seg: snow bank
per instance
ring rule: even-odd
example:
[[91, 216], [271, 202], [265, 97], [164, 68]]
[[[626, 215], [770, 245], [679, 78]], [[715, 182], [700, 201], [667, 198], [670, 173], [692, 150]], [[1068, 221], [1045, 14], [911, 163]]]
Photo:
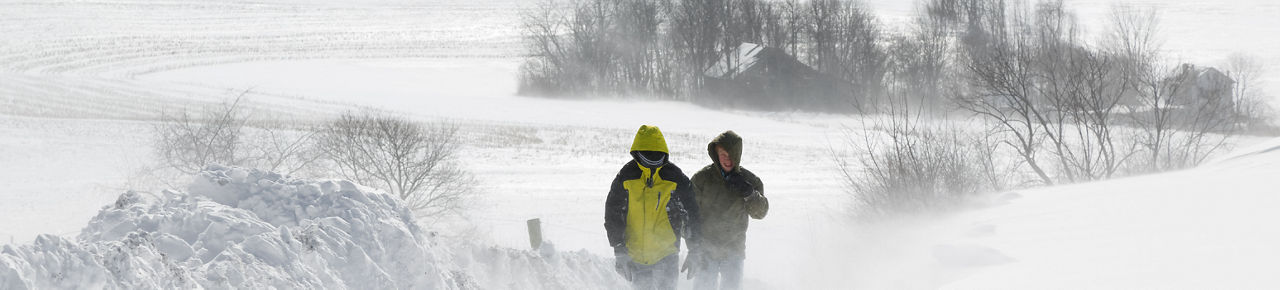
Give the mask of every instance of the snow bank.
[[414, 223], [408, 210], [391, 196], [369, 190], [346, 181], [322, 181], [291, 180], [277, 174], [232, 168], [212, 167], [200, 174], [185, 193], [167, 191], [156, 197], [128, 191], [114, 203], [104, 207], [83, 231], [77, 243], [49, 235], [41, 235], [32, 246], [4, 247], [0, 261], [0, 288], [71, 288], [75, 287], [144, 288], [262, 288], [266, 287], [289, 288], [442, 288], [453, 279], [441, 270], [423, 231]]
[[547, 242], [538, 252], [464, 243], [446, 246], [451, 249], [453, 260], [450, 266], [456, 267], [455, 273], [466, 273], [459, 276], [461, 288], [490, 289], [629, 289], [630, 284], [614, 271], [612, 258], [607, 259], [583, 250], [568, 252], [558, 252]]
[[1280, 195], [1275, 194], [1280, 182], [1280, 137], [1228, 154], [1218, 161], [1185, 170], [1101, 181], [1024, 190], [1004, 199], [1004, 204], [960, 214], [942, 223], [952, 229], [968, 232], [938, 241], [942, 245], [960, 245], [940, 251], [937, 259], [944, 273], [953, 277], [954, 282], [938, 288], [962, 289], [1278, 289], [1280, 277], [1274, 274], [1280, 256], [1280, 227], [1274, 226], [1280, 218]]
[[268, 172], [214, 166], [201, 173], [185, 192], [166, 191], [157, 196], [129, 191], [99, 211], [75, 242], [53, 235], [41, 235], [30, 245], [4, 247], [0, 254], [0, 289], [50, 288], [278, 288], [293, 289], [346, 288], [369, 289], [431, 289], [506, 288], [524, 284], [523, 288], [594, 288], [620, 284], [603, 259], [589, 254], [506, 250], [459, 243], [443, 245], [415, 223], [409, 210], [392, 196], [345, 181], [316, 181], [292, 179]]

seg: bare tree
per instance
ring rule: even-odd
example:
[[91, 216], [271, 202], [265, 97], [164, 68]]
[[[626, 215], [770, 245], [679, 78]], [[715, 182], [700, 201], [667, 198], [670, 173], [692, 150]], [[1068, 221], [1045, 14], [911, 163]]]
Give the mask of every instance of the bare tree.
[[853, 96], [844, 96], [848, 100], [826, 100], [833, 101], [823, 105], [834, 105], [840, 103], [851, 103], [861, 109], [870, 109], [878, 103], [883, 95], [888, 56], [880, 45], [882, 31], [874, 15], [859, 2], [836, 0], [815, 0], [807, 3], [805, 9], [808, 23], [805, 32], [809, 46], [805, 54], [812, 65], [819, 71], [831, 74], [852, 84], [854, 89]]
[[[1120, 173], [1139, 150], [1134, 142], [1117, 132], [1123, 100], [1135, 92], [1138, 76], [1131, 76], [1142, 64], [1134, 62], [1135, 56], [1123, 53], [1123, 49], [1099, 49], [1079, 37], [1079, 24], [1061, 0], [1036, 3], [1034, 10], [1016, 6], [1007, 9], [1008, 20], [989, 23], [1009, 23], [1005, 26], [981, 28], [989, 33], [986, 42], [968, 45], [966, 67], [976, 94], [961, 99], [963, 107], [992, 121], [1011, 137], [1008, 144], [1014, 147], [1029, 167], [1047, 184], [1105, 179]], [[1048, 153], [1051, 159], [1042, 159], [1041, 153]]]
[[659, 14], [660, 10], [657, 3], [651, 0], [615, 0], [611, 11], [607, 12], [608, 17], [612, 22], [607, 35], [609, 44], [614, 53], [618, 76], [619, 89], [625, 94], [654, 95], [654, 93], [663, 89], [658, 87], [664, 84], [660, 82], [657, 57], [659, 41], [658, 29], [662, 21]]
[[853, 98], [860, 99], [866, 108], [884, 105], [884, 83], [887, 72], [888, 56], [884, 48], [880, 46], [884, 37], [881, 27], [873, 13], [859, 2], [842, 2], [841, 9], [837, 18], [836, 48], [835, 53], [838, 64], [836, 71], [838, 75], [851, 82], [856, 90]]
[[761, 3], [760, 11], [760, 15], [762, 23], [762, 42], [765, 46], [778, 48], [789, 54], [794, 55], [798, 52], [798, 47], [801, 34], [799, 27], [802, 22], [801, 14], [798, 12], [800, 5], [796, 0], [786, 0], [788, 1], [768, 2]]
[[1162, 156], [1172, 151], [1170, 148], [1175, 130], [1173, 121], [1175, 112], [1173, 99], [1180, 86], [1174, 85], [1182, 81], [1171, 81], [1175, 76], [1170, 74], [1173, 70], [1162, 63], [1160, 52], [1162, 46], [1157, 36], [1159, 28], [1159, 18], [1156, 10], [1127, 6], [1112, 6], [1110, 22], [1111, 26], [1104, 43], [1112, 53], [1121, 57], [1122, 76], [1132, 86], [1130, 108], [1131, 114], [1139, 128], [1140, 135], [1138, 141], [1147, 153], [1143, 161], [1149, 166], [1144, 171], [1157, 171], [1166, 169]]
[[612, 1], [594, 0], [574, 1], [571, 7], [561, 7], [559, 3], [549, 0], [538, 4], [532, 9], [522, 12], [522, 27], [526, 36], [525, 42], [531, 53], [522, 66], [520, 78], [520, 90], [521, 94], [563, 96], [590, 93], [598, 93], [617, 86], [621, 75], [616, 69], [615, 55], [616, 49], [609, 41], [612, 24], [610, 14], [616, 5]]
[[232, 101], [216, 109], [207, 108], [198, 115], [193, 115], [185, 111], [173, 116], [166, 115], [161, 117], [161, 122], [154, 126], [157, 137], [153, 147], [160, 161], [168, 167], [186, 174], [196, 174], [212, 163], [229, 166], [241, 166], [248, 160], [239, 150], [243, 144], [242, 136], [247, 119], [242, 110], [241, 104], [245, 91]]
[[545, 1], [522, 13], [522, 26], [526, 37], [526, 44], [532, 53], [526, 60], [521, 72], [521, 92], [526, 94], [559, 95], [599, 94], [612, 95], [639, 95], [653, 97], [671, 97], [680, 91], [680, 78], [673, 75], [683, 72], [669, 59], [673, 57], [663, 46], [665, 42], [661, 32], [667, 20], [661, 2], [654, 0], [584, 0], [572, 2], [568, 8], [554, 1]]
[[1107, 41], [1108, 49], [1118, 55], [1123, 68], [1120, 76], [1130, 84], [1131, 114], [1139, 132], [1137, 141], [1144, 151], [1144, 156], [1136, 166], [1138, 171], [1160, 171], [1183, 168], [1198, 165], [1215, 152], [1227, 147], [1227, 138], [1237, 132], [1239, 121], [1230, 102], [1208, 101], [1226, 98], [1231, 92], [1225, 89], [1199, 90], [1195, 88], [1197, 76], [1196, 67], [1189, 65], [1171, 65], [1164, 63], [1160, 54], [1161, 44], [1156, 35], [1159, 30], [1158, 12], [1154, 9], [1146, 9], [1130, 6], [1115, 6], [1112, 11], [1111, 28]]
[[1048, 106], [1042, 110], [1050, 116], [1047, 125], [1043, 123], [1061, 174], [1066, 181], [1086, 181], [1110, 178], [1118, 172], [1126, 161], [1137, 150], [1131, 144], [1115, 137], [1115, 128], [1119, 103], [1131, 87], [1127, 78], [1121, 78], [1123, 67], [1117, 57], [1105, 51], [1096, 49], [1078, 36], [1078, 23], [1061, 0], [1038, 3], [1035, 11], [1038, 67], [1036, 89]]
[[525, 39], [525, 45], [530, 54], [520, 68], [519, 93], [534, 95], [547, 94], [566, 90], [563, 78], [569, 65], [570, 46], [562, 36], [566, 29], [564, 10], [555, 0], [539, 1], [533, 8], [521, 11], [522, 29]]
[[912, 23], [907, 32], [891, 38], [889, 46], [886, 50], [888, 54], [888, 73], [886, 85], [898, 91], [889, 93], [920, 101], [923, 107], [930, 110], [941, 108], [946, 97], [943, 95], [944, 89], [950, 86], [952, 77], [949, 71], [953, 63], [951, 57], [952, 50], [949, 32], [944, 20], [929, 14], [924, 14]]
[[744, 42], [757, 43], [762, 43], [763, 37], [763, 18], [760, 14], [760, 9], [764, 4], [757, 0], [725, 0], [723, 9], [727, 17], [720, 18], [721, 23], [719, 24], [723, 31], [720, 46], [724, 48], [733, 48]]
[[1044, 184], [1055, 184], [1054, 180], [1040, 161], [1041, 146], [1054, 130], [1046, 127], [1054, 117], [1043, 110], [1049, 107], [1039, 95], [1035, 85], [1038, 77], [1037, 64], [1041, 56], [1037, 54], [1035, 38], [1028, 30], [1031, 25], [1026, 11], [1019, 9], [1008, 9], [1010, 15], [1005, 18], [1006, 6], [981, 6], [992, 11], [981, 12], [982, 15], [1000, 15], [992, 21], [976, 22], [983, 27], [971, 28], [971, 33], [981, 32], [986, 40], [981, 42], [968, 41], [965, 46], [963, 65], [974, 93], [958, 97], [960, 106], [994, 123], [1000, 133], [1008, 136], [1003, 143], [1011, 147]]
[[805, 39], [808, 46], [805, 53], [808, 63], [820, 71], [828, 72], [836, 70], [836, 36], [838, 32], [837, 21], [841, 8], [840, 0], [817, 0], [807, 2], [803, 8], [805, 15]]
[[721, 27], [728, 15], [725, 0], [675, 0], [668, 2], [667, 9], [670, 19], [668, 37], [671, 48], [675, 53], [672, 58], [680, 67], [682, 79], [686, 93], [697, 93], [703, 88], [703, 72], [705, 68], [720, 58], [722, 52], [725, 48], [721, 41], [725, 30]]
[[1231, 94], [1233, 98], [1234, 111], [1245, 124], [1253, 130], [1257, 130], [1271, 126], [1271, 116], [1274, 111], [1266, 101], [1267, 97], [1263, 91], [1258, 80], [1263, 77], [1265, 72], [1263, 63], [1255, 56], [1243, 53], [1234, 53], [1228, 56], [1224, 69], [1226, 74], [1235, 81]]
[[436, 216], [459, 209], [464, 199], [474, 193], [473, 178], [460, 168], [456, 160], [459, 147], [457, 126], [442, 124], [424, 126], [402, 118], [364, 114], [360, 115], [347, 113], [318, 129], [319, 148], [335, 166], [336, 173], [347, 179], [363, 184], [382, 188], [404, 200], [416, 212], [424, 216]]

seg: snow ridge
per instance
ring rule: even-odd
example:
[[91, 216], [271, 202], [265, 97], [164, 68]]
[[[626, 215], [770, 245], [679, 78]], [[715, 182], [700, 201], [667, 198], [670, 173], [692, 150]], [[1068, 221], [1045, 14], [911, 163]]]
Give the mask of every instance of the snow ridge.
[[104, 206], [74, 242], [52, 235], [42, 235], [32, 244], [18, 247], [6, 246], [0, 251], [0, 289], [42, 288], [356, 288], [398, 289], [415, 288], [440, 289], [460, 286], [450, 271], [441, 271], [445, 254], [435, 250], [424, 231], [415, 224], [409, 210], [392, 196], [345, 181], [294, 180], [271, 172], [212, 166], [200, 174], [185, 192], [166, 191], [158, 196], [134, 192], [123, 193], [114, 204]]

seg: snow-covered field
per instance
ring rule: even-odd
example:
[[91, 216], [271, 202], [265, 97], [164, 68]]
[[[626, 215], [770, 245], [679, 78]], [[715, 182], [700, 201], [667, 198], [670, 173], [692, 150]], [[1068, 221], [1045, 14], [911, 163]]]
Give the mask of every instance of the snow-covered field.
[[935, 248], [936, 257], [953, 256], [961, 266], [970, 266], [976, 263], [991, 265], [949, 286], [960, 289], [990, 289], [994, 287], [1010, 289], [1047, 288], [1077, 289], [1098, 288], [1131, 289], [1246, 289], [1273, 288], [1280, 284], [1280, 278], [1272, 273], [1280, 254], [1280, 227], [1275, 226], [1280, 197], [1274, 193], [1280, 184], [1274, 177], [1280, 173], [1280, 142], [1272, 140], [1240, 152], [1249, 154], [1237, 158], [1210, 163], [1193, 170], [1013, 193], [1007, 194], [1008, 204], [964, 214], [954, 219], [955, 229], [969, 231], [942, 246], [967, 247], [971, 251], [959, 255], [945, 253], [945, 248]]
[[[526, 250], [525, 219], [541, 217], [546, 237], [572, 261], [550, 267], [609, 270], [601, 215], [606, 187], [624, 161], [634, 130], [641, 124], [659, 125], [667, 135], [674, 162], [690, 171], [709, 163], [704, 144], [718, 132], [731, 128], [747, 138], [743, 163], [765, 179], [772, 209], [767, 219], [754, 221], [748, 238], [747, 283], [750, 289], [953, 288], [969, 289], [1090, 288], [1271, 288], [1280, 285], [1269, 272], [1280, 253], [1266, 246], [1280, 243], [1271, 210], [1279, 200], [1269, 194], [1280, 160], [1266, 142], [1241, 157], [1182, 172], [993, 195], [992, 207], [872, 227], [845, 223], [846, 198], [827, 150], [840, 144], [841, 127], [859, 127], [859, 120], [829, 115], [716, 111], [680, 103], [625, 101], [570, 101], [513, 97], [519, 50], [517, 8], [533, 1], [495, 0], [383, 1], [196, 1], [192, 0], [32, 1], [0, 0], [0, 125], [0, 244], [33, 245], [39, 250], [87, 253], [109, 249], [89, 239], [79, 246], [59, 246], [52, 237], [36, 238], [43, 232], [74, 244], [82, 229], [105, 230], [89, 222], [128, 189], [156, 187], [157, 181], [140, 177], [150, 163], [151, 121], [163, 113], [218, 102], [245, 90], [256, 115], [308, 120], [362, 107], [396, 111], [423, 120], [450, 120], [466, 130], [463, 160], [480, 181], [482, 196], [464, 220], [440, 224], [420, 220], [427, 229], [465, 230], [437, 234], [473, 242], [446, 252], [435, 267], [459, 269], [495, 288], [520, 286], [516, 278], [489, 273], [529, 273], [547, 261]], [[1168, 53], [1191, 62], [1216, 65], [1231, 51], [1258, 54], [1273, 74], [1263, 83], [1280, 90], [1280, 18], [1280, 2], [1238, 0], [1188, 1], [1129, 1], [1162, 8]], [[1092, 28], [1100, 24], [1112, 1], [1069, 1]], [[911, 14], [911, 1], [868, 1], [890, 23]], [[289, 228], [267, 221], [276, 239]], [[583, 279], [605, 289], [617, 280]], [[13, 277], [0, 272], [0, 287]], [[195, 239], [183, 239], [195, 251]], [[187, 184], [167, 184], [182, 191]], [[549, 287], [583, 284], [542, 284]]]

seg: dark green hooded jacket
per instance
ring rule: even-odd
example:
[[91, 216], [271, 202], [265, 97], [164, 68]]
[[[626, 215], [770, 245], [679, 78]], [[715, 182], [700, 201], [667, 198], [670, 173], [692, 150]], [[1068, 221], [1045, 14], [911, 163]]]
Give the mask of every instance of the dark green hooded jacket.
[[[695, 190], [695, 200], [698, 205], [701, 224], [701, 234], [697, 244], [704, 257], [717, 260], [745, 257], [745, 249], [746, 231], [748, 227], [748, 218], [763, 219], [768, 211], [768, 201], [765, 197], [763, 183], [755, 174], [741, 166], [743, 146], [742, 138], [732, 131], [726, 131], [709, 143], [707, 147], [712, 162], [693, 175], [691, 180]], [[726, 173], [721, 169], [715, 148], [719, 145], [725, 148], [734, 164], [732, 171], [739, 173], [750, 183], [757, 193], [745, 198], [729, 189], [725, 180]]]

